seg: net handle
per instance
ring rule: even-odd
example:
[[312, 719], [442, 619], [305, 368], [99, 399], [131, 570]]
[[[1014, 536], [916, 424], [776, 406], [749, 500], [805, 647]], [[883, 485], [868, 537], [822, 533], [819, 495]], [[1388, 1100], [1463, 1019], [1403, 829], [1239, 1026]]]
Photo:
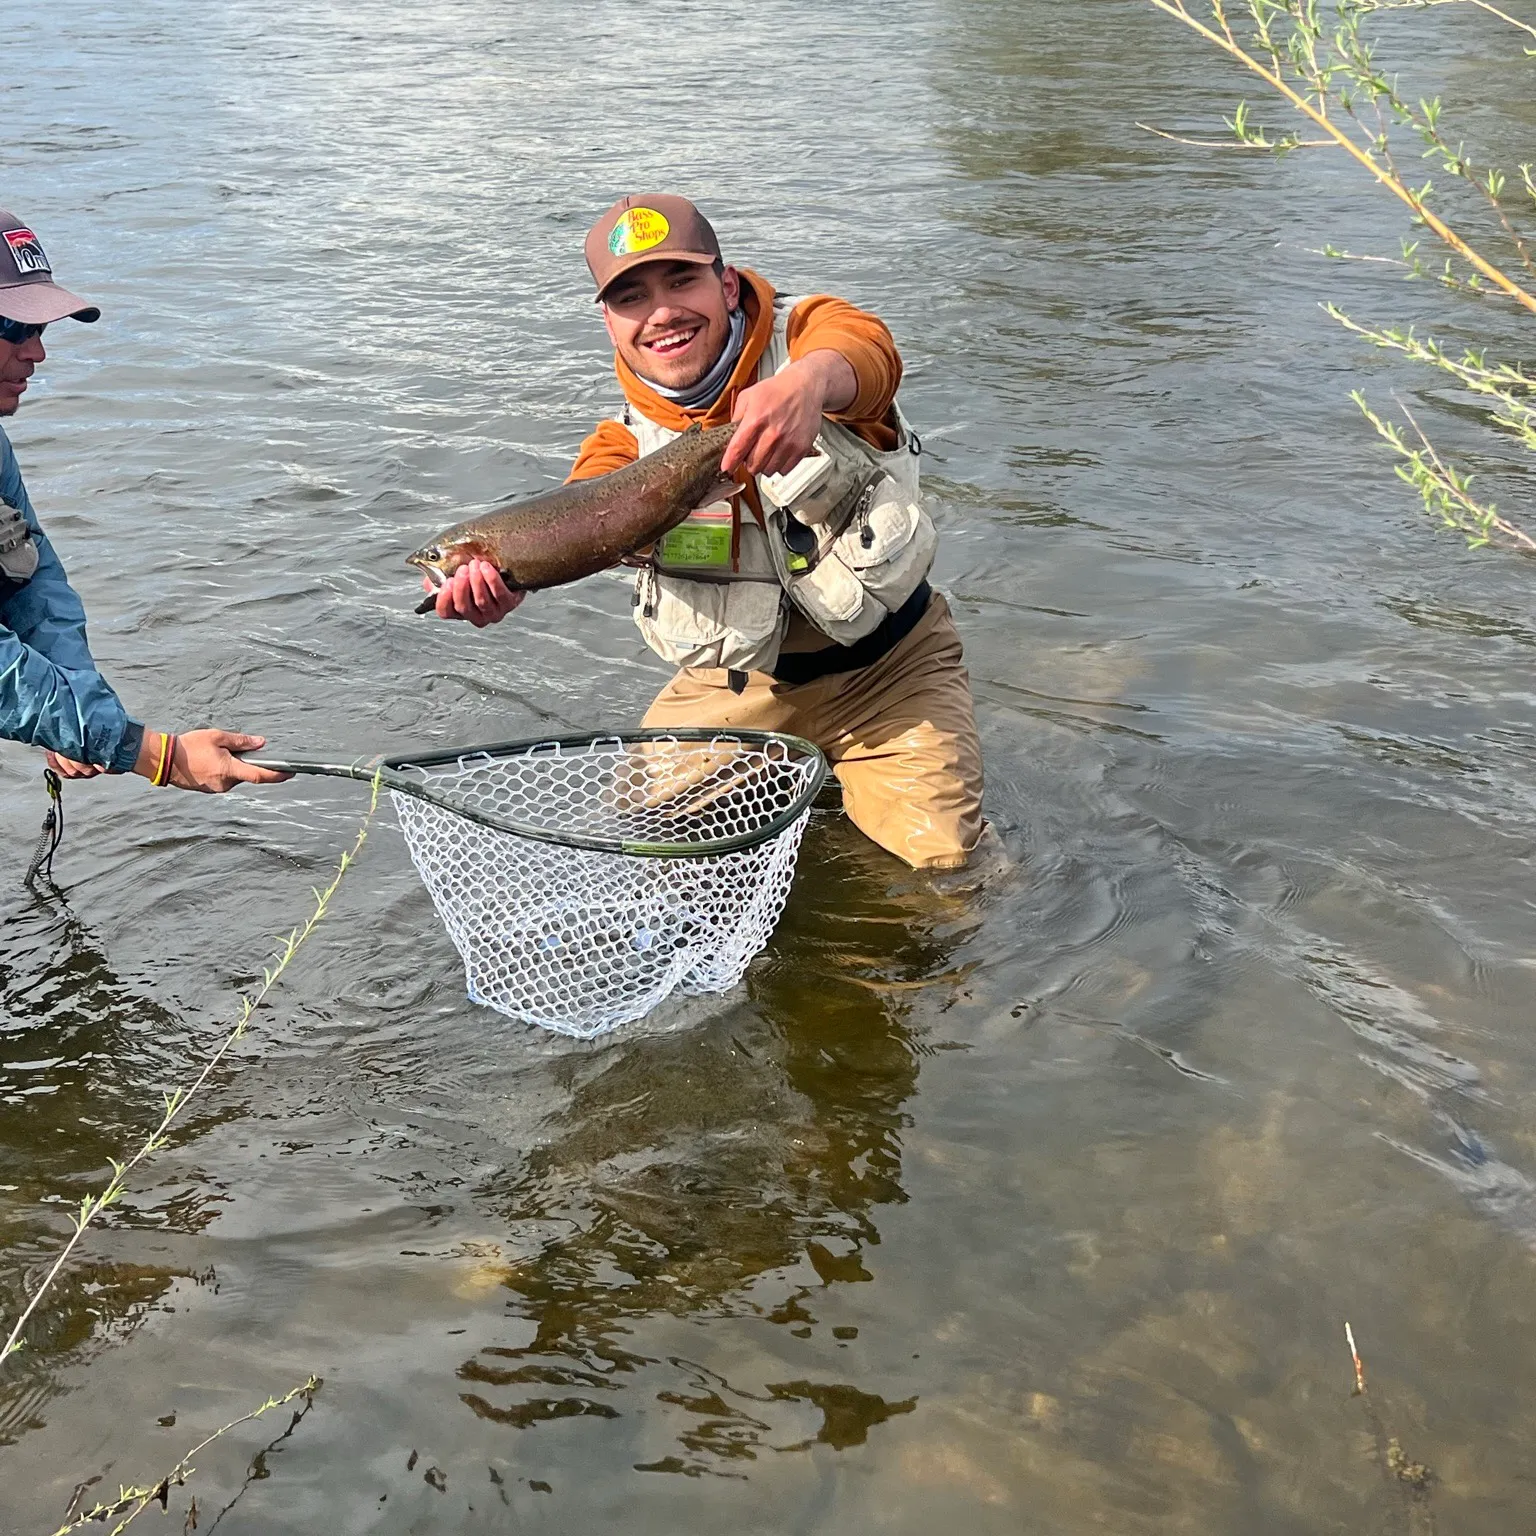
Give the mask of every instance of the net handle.
[[[755, 846], [779, 835], [805, 812], [825, 781], [828, 771], [825, 755], [810, 741], [783, 732], [683, 728], [532, 738], [418, 754], [378, 754], [344, 763], [315, 759], [287, 759], [242, 755], [243, 762], [289, 774], [328, 776], [371, 782], [377, 777], [382, 785], [493, 830], [560, 846], [641, 857], [666, 858], [711, 857]], [[561, 832], [461, 805], [419, 781], [406, 770], [457, 763], [474, 756], [499, 757], [530, 755], [542, 748], [588, 747], [596, 743], [670, 742], [738, 743], [766, 747], [778, 745], [810, 760], [813, 769], [790, 805], [769, 823], [754, 830], [702, 844], [624, 840]]]

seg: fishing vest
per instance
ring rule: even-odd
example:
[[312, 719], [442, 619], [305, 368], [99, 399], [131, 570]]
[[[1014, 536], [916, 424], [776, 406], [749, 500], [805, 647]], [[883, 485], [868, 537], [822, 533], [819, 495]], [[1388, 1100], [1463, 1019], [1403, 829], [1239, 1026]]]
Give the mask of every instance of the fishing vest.
[[[878, 451], [852, 431], [824, 417], [813, 451], [785, 474], [755, 477], [764, 521], [740, 511], [739, 498], [702, 507], [660, 541], [639, 570], [633, 602], [634, 619], [648, 645], [665, 660], [682, 667], [768, 672], [776, 664], [792, 604], [820, 633], [845, 646], [867, 637], [914, 593], [932, 566], [938, 535], [919, 498], [919, 441], [897, 406], [893, 406], [899, 437], [892, 452]], [[758, 383], [788, 366], [787, 318], [796, 300], [776, 298], [772, 334], [756, 372]], [[645, 457], [679, 435], [625, 405], [624, 418]]]

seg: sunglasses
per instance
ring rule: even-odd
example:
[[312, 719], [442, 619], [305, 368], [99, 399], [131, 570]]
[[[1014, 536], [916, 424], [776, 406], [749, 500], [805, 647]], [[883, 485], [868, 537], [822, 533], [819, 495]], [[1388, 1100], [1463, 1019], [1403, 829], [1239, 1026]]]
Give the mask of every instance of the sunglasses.
[[42, 334], [46, 327], [46, 323], [41, 324], [21, 322], [0, 316], [0, 341], [15, 345], [20, 345], [33, 338]]

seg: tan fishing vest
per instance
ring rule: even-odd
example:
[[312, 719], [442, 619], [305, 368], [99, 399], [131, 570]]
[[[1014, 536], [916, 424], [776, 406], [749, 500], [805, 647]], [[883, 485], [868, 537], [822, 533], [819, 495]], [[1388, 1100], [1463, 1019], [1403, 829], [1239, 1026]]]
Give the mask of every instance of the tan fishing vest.
[[[883, 453], [840, 424], [824, 418], [813, 452], [784, 475], [756, 477], [766, 527], [728, 500], [701, 509], [660, 541], [637, 577], [633, 616], [648, 645], [666, 660], [683, 667], [766, 672], [776, 664], [792, 604], [820, 633], [847, 646], [870, 634], [914, 593], [931, 568], [938, 536], [919, 498], [918, 442], [898, 407], [894, 407], [898, 430], [896, 449]], [[787, 318], [796, 300], [776, 299], [773, 331], [756, 373], [759, 382], [788, 366]], [[624, 415], [644, 457], [679, 435], [627, 407]]]

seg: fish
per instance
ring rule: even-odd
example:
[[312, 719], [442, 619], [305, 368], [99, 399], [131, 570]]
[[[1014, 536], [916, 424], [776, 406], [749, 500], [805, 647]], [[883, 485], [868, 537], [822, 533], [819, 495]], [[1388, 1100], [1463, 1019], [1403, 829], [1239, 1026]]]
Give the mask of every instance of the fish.
[[[407, 557], [407, 563], [423, 570], [438, 588], [470, 560], [481, 559], [495, 565], [510, 588], [530, 591], [564, 584], [609, 568], [655, 542], [699, 508], [741, 487], [721, 472], [721, 460], [736, 423], [706, 429], [694, 424], [660, 449], [606, 475], [575, 482], [509, 504], [483, 516], [453, 526]], [[432, 612], [437, 601], [434, 593], [417, 606], [416, 613]]]

